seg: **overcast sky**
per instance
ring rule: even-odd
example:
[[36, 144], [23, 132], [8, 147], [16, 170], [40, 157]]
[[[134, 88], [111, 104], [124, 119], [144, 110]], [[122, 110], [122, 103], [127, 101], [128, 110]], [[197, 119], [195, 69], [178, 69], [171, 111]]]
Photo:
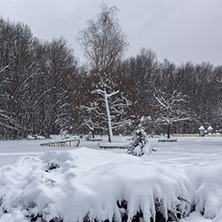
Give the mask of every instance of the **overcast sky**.
[[34, 35], [40, 39], [49, 40], [63, 36], [68, 42], [74, 50], [75, 55], [81, 58], [81, 49], [76, 42], [76, 36], [81, 28], [86, 28], [86, 21], [90, 19], [94, 19], [96, 14], [100, 11], [100, 3], [104, 2], [109, 6], [117, 6], [120, 11], [118, 15], [121, 26], [128, 38], [130, 46], [126, 56], [134, 56], [139, 53], [141, 47], [150, 48], [156, 53], [159, 61], [163, 61], [165, 58], [179, 65], [188, 61], [195, 63], [209, 62], [215, 65], [222, 65], [222, 0], [103, 0], [9, 0], [0, 0], [0, 16], [11, 21], [20, 21], [28, 25], [31, 29]]

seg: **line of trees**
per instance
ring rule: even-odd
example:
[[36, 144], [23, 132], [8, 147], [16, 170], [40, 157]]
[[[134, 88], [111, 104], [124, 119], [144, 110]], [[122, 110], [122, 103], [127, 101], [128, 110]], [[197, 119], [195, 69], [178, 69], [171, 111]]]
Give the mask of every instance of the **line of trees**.
[[123, 54], [128, 45], [126, 38], [120, 27], [116, 18], [116, 9], [102, 5], [102, 10], [96, 21], [90, 20], [86, 29], [80, 31], [78, 38], [89, 61], [89, 66], [80, 65], [72, 50], [64, 38], [43, 42], [34, 37], [29, 27], [21, 23], [13, 23], [0, 17], [0, 139], [10, 139], [25, 138], [29, 135], [43, 135], [48, 138], [52, 134], [58, 134], [62, 128], [76, 134], [87, 134], [90, 130], [93, 134], [100, 133], [108, 134], [111, 142], [111, 134], [130, 134], [138, 124], [142, 124], [148, 133], [165, 133], [171, 125], [171, 132], [178, 133], [196, 133], [200, 125], [211, 126], [215, 129], [220, 129], [222, 120], [222, 66], [215, 67], [209, 63], [194, 64], [190, 62], [177, 66], [168, 60], [158, 61], [156, 54], [150, 49], [141, 49], [138, 55], [123, 59]]

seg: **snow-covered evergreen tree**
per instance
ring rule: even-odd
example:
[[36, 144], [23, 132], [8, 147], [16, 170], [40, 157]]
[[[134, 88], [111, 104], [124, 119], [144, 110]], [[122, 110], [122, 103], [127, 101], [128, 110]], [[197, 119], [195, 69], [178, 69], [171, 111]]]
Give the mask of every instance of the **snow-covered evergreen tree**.
[[128, 154], [139, 156], [145, 155], [149, 155], [153, 152], [152, 151], [150, 144], [150, 141], [146, 133], [142, 127], [140, 125], [139, 128], [134, 132], [132, 141], [129, 145], [127, 151]]

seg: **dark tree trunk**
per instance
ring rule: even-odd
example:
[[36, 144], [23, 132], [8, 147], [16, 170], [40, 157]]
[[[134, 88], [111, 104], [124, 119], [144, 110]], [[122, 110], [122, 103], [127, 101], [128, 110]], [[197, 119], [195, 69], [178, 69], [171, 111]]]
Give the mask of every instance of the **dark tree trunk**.
[[108, 142], [112, 143], [111, 142], [111, 139], [109, 129], [108, 131]]
[[168, 124], [167, 127], [167, 137], [169, 140], [170, 136], [170, 124]]
[[93, 130], [91, 130], [92, 134], [92, 138], [95, 138], [95, 131]]

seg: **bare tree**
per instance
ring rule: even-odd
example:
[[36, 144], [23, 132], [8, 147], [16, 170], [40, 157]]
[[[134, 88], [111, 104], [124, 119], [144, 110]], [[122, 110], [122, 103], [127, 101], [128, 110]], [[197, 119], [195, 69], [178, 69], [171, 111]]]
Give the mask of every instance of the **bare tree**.
[[157, 122], [163, 125], [167, 125], [167, 137], [170, 138], [170, 128], [172, 124], [178, 122], [188, 120], [190, 119], [190, 115], [188, 111], [185, 106], [187, 102], [186, 95], [183, 95], [175, 90], [170, 94], [165, 93], [159, 90], [158, 92], [154, 94], [154, 97], [156, 101], [156, 108], [158, 108], [157, 116], [156, 121]]
[[109, 100], [112, 96], [118, 93], [118, 90], [114, 90], [110, 85], [112, 82], [112, 74], [116, 63], [121, 57], [126, 49], [128, 45], [126, 40], [126, 36], [123, 32], [116, 17], [117, 7], [109, 7], [103, 3], [101, 6], [101, 12], [97, 16], [95, 21], [91, 20], [88, 21], [88, 24], [86, 29], [80, 31], [78, 36], [78, 40], [84, 51], [85, 55], [89, 62], [91, 67], [97, 78], [98, 82], [96, 91], [100, 94], [102, 94], [106, 107], [108, 131], [109, 139], [110, 143], [112, 139], [112, 131]]
[[45, 72], [43, 85], [42, 86], [44, 89], [43, 93], [45, 93], [41, 99], [42, 105], [44, 108], [40, 115], [40, 119], [44, 120], [43, 127], [45, 132], [45, 136], [48, 137], [53, 133], [58, 133], [63, 128], [67, 127], [69, 124], [69, 120], [68, 113], [70, 101], [72, 97], [74, 85], [74, 79], [77, 72], [76, 68], [77, 62], [74, 56], [73, 57], [73, 52], [64, 39], [62, 38], [57, 40], [55, 39], [50, 43], [45, 43], [45, 50], [47, 50], [45, 60], [44, 62], [46, 67], [41, 71]]
[[0, 132], [1, 130], [5, 136], [7, 133], [10, 138], [15, 138], [16, 136], [25, 137], [27, 133], [27, 126], [30, 119], [30, 112], [28, 111], [29, 105], [30, 94], [27, 89], [29, 85], [28, 79], [30, 79], [29, 76], [33, 74], [34, 68], [33, 70], [34, 63], [32, 59], [33, 57], [33, 48], [35, 42], [31, 31], [29, 27], [21, 23], [11, 23], [0, 18], [0, 104], [1, 116], [0, 121], [2, 126]]
[[123, 94], [116, 91], [115, 94], [109, 94], [105, 95], [109, 98], [109, 109], [107, 110], [107, 105], [104, 101], [104, 92], [101, 90], [95, 90], [91, 92], [96, 95], [94, 101], [88, 101], [88, 104], [80, 106], [79, 109], [81, 112], [82, 123], [79, 127], [87, 127], [92, 133], [93, 138], [96, 129], [102, 132], [107, 130], [107, 112], [108, 112], [109, 129], [110, 137], [111, 139], [113, 134], [112, 130], [124, 131], [131, 125], [132, 121], [129, 117], [130, 109], [132, 104]]

